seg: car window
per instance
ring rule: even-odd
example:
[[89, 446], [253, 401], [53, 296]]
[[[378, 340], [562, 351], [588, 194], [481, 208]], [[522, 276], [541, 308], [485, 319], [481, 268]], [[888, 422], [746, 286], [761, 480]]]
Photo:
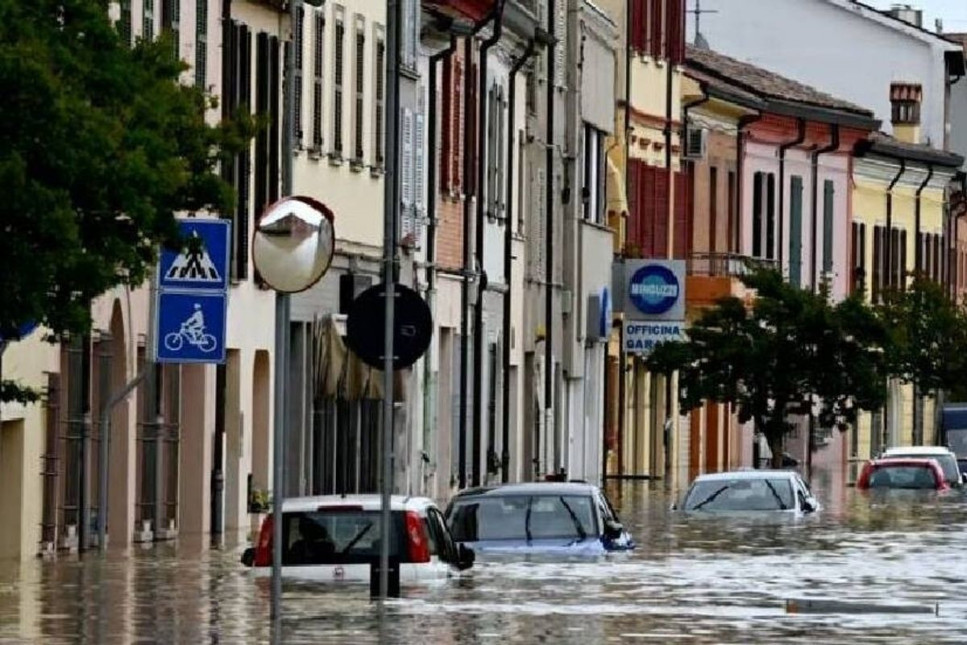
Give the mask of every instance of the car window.
[[875, 467], [869, 478], [869, 488], [932, 489], [937, 485], [935, 471], [927, 465], [906, 466], [899, 465], [883, 465]]
[[[381, 512], [339, 508], [309, 512], [292, 512], [284, 514], [283, 535], [283, 565], [347, 564], [367, 562], [380, 554]], [[390, 545], [390, 554], [393, 558], [404, 551], [399, 543], [404, 531], [400, 528], [402, 513], [393, 512], [393, 538]]]
[[452, 538], [441, 513], [436, 508], [429, 508], [427, 511], [427, 520], [429, 532], [433, 537], [435, 549], [432, 553], [436, 554], [443, 560], [449, 562], [455, 561], [456, 557], [456, 550]]
[[503, 496], [467, 496], [454, 501], [450, 515], [450, 527], [454, 539], [461, 542], [472, 542], [482, 540], [561, 538], [585, 537], [598, 534], [592, 497], [588, 495], [507, 495]]
[[613, 511], [603, 495], [596, 495], [596, 500], [600, 516], [603, 522], [612, 521], [617, 521], [617, 519], [613, 512]]
[[765, 478], [752, 478], [719, 479], [696, 481], [687, 494], [683, 506], [684, 510], [731, 511], [765, 511], [788, 510], [795, 508], [793, 484], [788, 477]]
[[950, 453], [925, 455], [921, 454], [905, 454], [901, 452], [896, 452], [889, 455], [892, 458], [927, 458], [936, 460], [940, 466], [948, 483], [955, 484], [959, 484], [961, 476], [959, 467], [955, 456]]

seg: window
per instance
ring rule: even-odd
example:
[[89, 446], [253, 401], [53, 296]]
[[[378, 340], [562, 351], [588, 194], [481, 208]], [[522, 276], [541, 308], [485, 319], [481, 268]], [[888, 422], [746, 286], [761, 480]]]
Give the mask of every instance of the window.
[[451, 168], [449, 175], [451, 182], [449, 187], [451, 193], [461, 193], [463, 181], [462, 162], [463, 140], [462, 134], [464, 125], [463, 114], [463, 82], [464, 84], [462, 61], [453, 59], [452, 72], [452, 96], [450, 113], [451, 119], [450, 133], [451, 139], [451, 153], [449, 161]]
[[851, 268], [852, 276], [853, 293], [858, 293], [866, 288], [866, 256], [865, 252], [866, 232], [866, 224], [858, 222], [852, 222]]
[[630, 35], [631, 47], [639, 53], [649, 55], [656, 59], [667, 59], [674, 63], [680, 63], [684, 60], [685, 40], [685, 0], [631, 0], [630, 15], [631, 34]]
[[118, 32], [122, 43], [131, 47], [133, 35], [131, 5], [131, 0], [121, 0], [120, 5], [120, 14], [117, 26]]
[[606, 173], [606, 157], [604, 148], [605, 134], [590, 125], [585, 125], [584, 184], [583, 198], [584, 202], [584, 216], [586, 220], [599, 224], [603, 224], [606, 205], [605, 185]]
[[411, 70], [415, 70], [417, 66], [417, 44], [419, 40], [419, 21], [420, 3], [416, 0], [400, 0], [404, 3], [402, 8], [403, 18], [403, 24], [400, 36], [402, 43], [400, 61], [401, 65]]
[[718, 168], [712, 165], [709, 169], [709, 216], [710, 220], [709, 225], [709, 252], [713, 254], [717, 252], [718, 207]]
[[373, 161], [373, 165], [378, 169], [383, 169], [385, 164], [385, 42], [382, 26], [378, 25], [374, 27], [375, 37], [374, 87]]
[[142, 36], [144, 39], [149, 41], [154, 39], [155, 32], [154, 29], [154, 0], [143, 0], [143, 17]]
[[727, 231], [728, 235], [727, 242], [729, 252], [738, 252], [739, 247], [738, 240], [738, 222], [736, 221], [737, 205], [736, 176], [735, 171], [729, 170], [727, 177]]
[[325, 15], [322, 10], [315, 10], [314, 15], [313, 68], [312, 129], [312, 150], [317, 153], [321, 153], [324, 139], [323, 134], [323, 77], [324, 55]]
[[365, 57], [365, 20], [358, 14], [355, 18], [355, 36], [353, 111], [353, 157], [354, 164], [362, 164], [364, 153], [364, 129], [363, 125], [364, 103]]
[[332, 123], [333, 133], [331, 156], [335, 158], [341, 158], [343, 149], [343, 118], [344, 49], [345, 27], [342, 7], [336, 7], [334, 11], [335, 20], [334, 51]]
[[763, 233], [763, 189], [764, 173], [760, 172], [755, 172], [753, 178], [752, 211], [752, 256], [756, 258], [762, 257], [763, 253], [763, 247], [762, 243]]
[[872, 283], [871, 295], [874, 302], [879, 302], [880, 297], [882, 290], [882, 284], [884, 272], [884, 250], [885, 228], [881, 226], [874, 226], [873, 262]]
[[179, 39], [180, 0], [162, 0], [162, 31], [168, 35], [172, 42], [173, 52], [176, 58], [180, 58]]
[[915, 125], [920, 123], [920, 103], [916, 101], [892, 101], [892, 123], [902, 125]]
[[835, 190], [833, 180], [825, 180], [824, 185], [823, 230], [823, 271], [828, 274], [833, 271], [833, 233], [834, 211], [834, 198]]
[[789, 246], [789, 279], [792, 284], [798, 287], [802, 287], [802, 213], [803, 181], [801, 176], [793, 175], [790, 182], [790, 223]]
[[300, 5], [296, 18], [296, 23], [293, 31], [294, 65], [293, 83], [294, 89], [293, 123], [295, 146], [301, 149], [303, 140], [303, 88], [305, 11], [304, 7]]
[[765, 249], [767, 260], [774, 260], [776, 257], [776, 191], [776, 177], [774, 173], [766, 173], [766, 191], [765, 200], [766, 222], [766, 244]]
[[208, 4], [207, 0], [196, 0], [196, 37], [194, 71], [195, 85], [202, 89], [206, 89], [207, 84], [208, 12]]
[[[223, 116], [228, 117], [240, 110], [250, 111], [252, 72], [252, 34], [247, 26], [234, 21], [228, 26], [224, 48], [227, 73], [222, 80]], [[237, 194], [234, 223], [232, 229], [233, 240], [232, 251], [232, 278], [239, 281], [248, 277], [250, 199], [249, 180], [251, 164], [249, 145], [233, 158], [222, 164], [222, 174], [225, 181], [232, 185]], [[265, 135], [261, 130], [256, 139]]]

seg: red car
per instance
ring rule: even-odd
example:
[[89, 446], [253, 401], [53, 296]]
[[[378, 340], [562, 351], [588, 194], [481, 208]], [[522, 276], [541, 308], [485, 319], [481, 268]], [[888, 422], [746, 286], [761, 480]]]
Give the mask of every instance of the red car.
[[855, 486], [860, 490], [879, 489], [934, 490], [938, 491], [947, 490], [951, 487], [945, 479], [942, 469], [936, 460], [928, 458], [885, 458], [872, 460], [865, 464]]

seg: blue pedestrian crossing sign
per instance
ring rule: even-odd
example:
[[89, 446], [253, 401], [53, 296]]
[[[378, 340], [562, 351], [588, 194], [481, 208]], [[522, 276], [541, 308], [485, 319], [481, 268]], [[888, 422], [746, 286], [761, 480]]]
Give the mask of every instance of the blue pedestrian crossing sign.
[[159, 362], [182, 363], [224, 363], [226, 355], [226, 348], [230, 223], [227, 219], [191, 219], [178, 222], [187, 246], [179, 252], [165, 250], [161, 255], [157, 275], [158, 290], [155, 326], [156, 357]]
[[180, 231], [186, 242], [185, 248], [180, 251], [164, 250], [161, 255], [158, 275], [160, 288], [226, 290], [228, 286], [229, 258], [230, 221], [221, 219], [191, 219], [180, 221]]

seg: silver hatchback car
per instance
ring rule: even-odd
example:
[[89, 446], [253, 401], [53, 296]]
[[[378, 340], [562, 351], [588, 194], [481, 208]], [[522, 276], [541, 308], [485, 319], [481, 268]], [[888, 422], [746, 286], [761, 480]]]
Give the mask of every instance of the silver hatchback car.
[[694, 480], [684, 497], [681, 507], [684, 512], [707, 513], [781, 513], [801, 515], [815, 512], [820, 509], [820, 505], [803, 479], [795, 471], [781, 470], [744, 470], [702, 475]]

